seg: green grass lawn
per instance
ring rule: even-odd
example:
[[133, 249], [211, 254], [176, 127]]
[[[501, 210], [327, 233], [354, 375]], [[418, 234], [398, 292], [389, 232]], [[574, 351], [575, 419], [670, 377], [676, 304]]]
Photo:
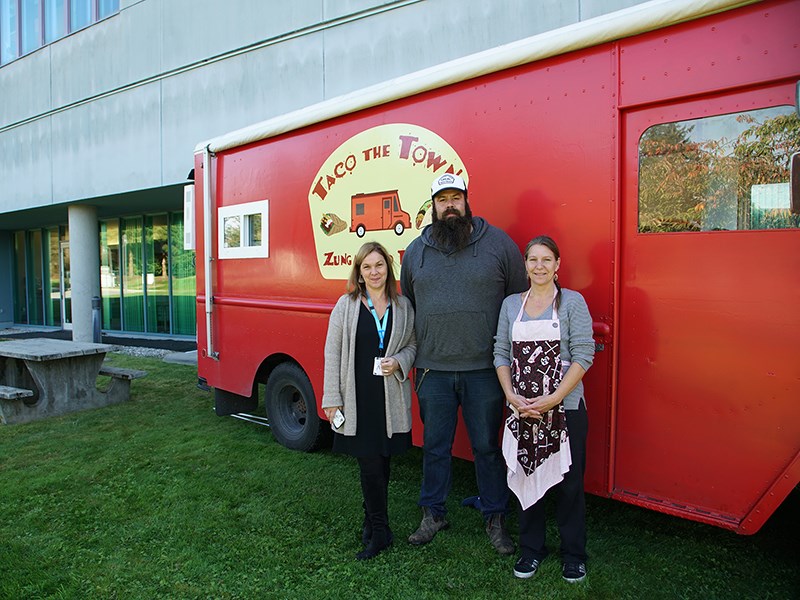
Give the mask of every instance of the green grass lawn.
[[[420, 598], [800, 598], [800, 522], [796, 492], [756, 535], [747, 537], [589, 495], [589, 576], [582, 585], [562, 582], [557, 557], [551, 556], [532, 580], [516, 580], [511, 573], [515, 557], [500, 557], [489, 546], [478, 511], [459, 507], [460, 499], [475, 494], [472, 464], [456, 460], [449, 514], [452, 527], [423, 548], [410, 547], [404, 539], [418, 524], [417, 494], [421, 473], [421, 454], [417, 448], [394, 461], [390, 497], [390, 515], [396, 545], [370, 562], [356, 562], [353, 555], [360, 550], [361, 499], [355, 460], [323, 451], [306, 455], [279, 447], [265, 427], [214, 415], [212, 395], [197, 390], [195, 368], [114, 354], [114, 364], [148, 370], [150, 376], [133, 382], [133, 398], [129, 403], [28, 424], [0, 427], [0, 599], [52, 598]], [[557, 533], [551, 522], [551, 548], [557, 551]], [[510, 517], [509, 526], [516, 536], [516, 517]]]

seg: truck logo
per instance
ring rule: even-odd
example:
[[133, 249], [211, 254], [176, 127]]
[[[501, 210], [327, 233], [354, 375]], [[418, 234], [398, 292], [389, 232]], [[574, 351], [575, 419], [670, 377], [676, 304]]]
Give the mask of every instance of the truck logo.
[[392, 230], [398, 236], [402, 235], [405, 229], [410, 228], [410, 215], [401, 209], [398, 190], [380, 192], [354, 195], [351, 199], [352, 204], [351, 211], [351, 224], [350, 231], [355, 233], [359, 238], [363, 238], [366, 231], [383, 230]]
[[[318, 263], [322, 276], [327, 279], [347, 279], [355, 252], [366, 241], [374, 240], [383, 244], [393, 255], [397, 265], [401, 265], [403, 252], [408, 245], [430, 221], [430, 183], [438, 175], [449, 173], [468, 178], [463, 161], [448, 143], [430, 130], [412, 124], [392, 123], [367, 129], [349, 138], [332, 151], [311, 181], [308, 196]], [[417, 210], [408, 213], [403, 206]]]

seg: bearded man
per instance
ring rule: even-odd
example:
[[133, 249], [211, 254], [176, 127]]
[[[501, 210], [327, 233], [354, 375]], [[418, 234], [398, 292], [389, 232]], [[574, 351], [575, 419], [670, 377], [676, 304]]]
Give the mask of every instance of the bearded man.
[[408, 247], [403, 257], [401, 289], [414, 305], [417, 343], [415, 383], [424, 428], [423, 447], [423, 478], [419, 502], [423, 514], [420, 526], [408, 539], [411, 544], [420, 545], [430, 542], [438, 531], [448, 527], [445, 503], [450, 489], [452, 447], [460, 406], [472, 448], [481, 508], [490, 542], [501, 555], [513, 554], [514, 546], [505, 528], [505, 515], [509, 494], [506, 479], [506, 466], [497, 440], [503, 414], [504, 396], [493, 367], [493, 345], [500, 307], [505, 297], [527, 289], [527, 278], [520, 251], [507, 234], [472, 214], [468, 201], [466, 184], [462, 176], [446, 173], [436, 178], [431, 187], [432, 221]]

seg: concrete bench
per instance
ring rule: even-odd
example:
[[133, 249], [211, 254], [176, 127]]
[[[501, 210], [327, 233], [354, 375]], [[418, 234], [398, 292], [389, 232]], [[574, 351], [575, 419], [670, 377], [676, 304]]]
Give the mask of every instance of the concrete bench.
[[14, 400], [24, 398], [31, 397], [35, 394], [32, 390], [8, 386], [0, 385], [0, 398], [8, 400]]
[[99, 371], [99, 375], [109, 376], [115, 378], [129, 381], [147, 376], [147, 371], [131, 369], [120, 368], [102, 364]]

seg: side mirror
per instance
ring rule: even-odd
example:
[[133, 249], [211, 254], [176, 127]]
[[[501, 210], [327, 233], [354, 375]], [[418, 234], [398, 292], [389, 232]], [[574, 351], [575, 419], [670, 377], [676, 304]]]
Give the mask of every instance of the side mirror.
[[790, 159], [790, 190], [791, 206], [790, 210], [792, 214], [800, 215], [800, 151], [792, 155]]

